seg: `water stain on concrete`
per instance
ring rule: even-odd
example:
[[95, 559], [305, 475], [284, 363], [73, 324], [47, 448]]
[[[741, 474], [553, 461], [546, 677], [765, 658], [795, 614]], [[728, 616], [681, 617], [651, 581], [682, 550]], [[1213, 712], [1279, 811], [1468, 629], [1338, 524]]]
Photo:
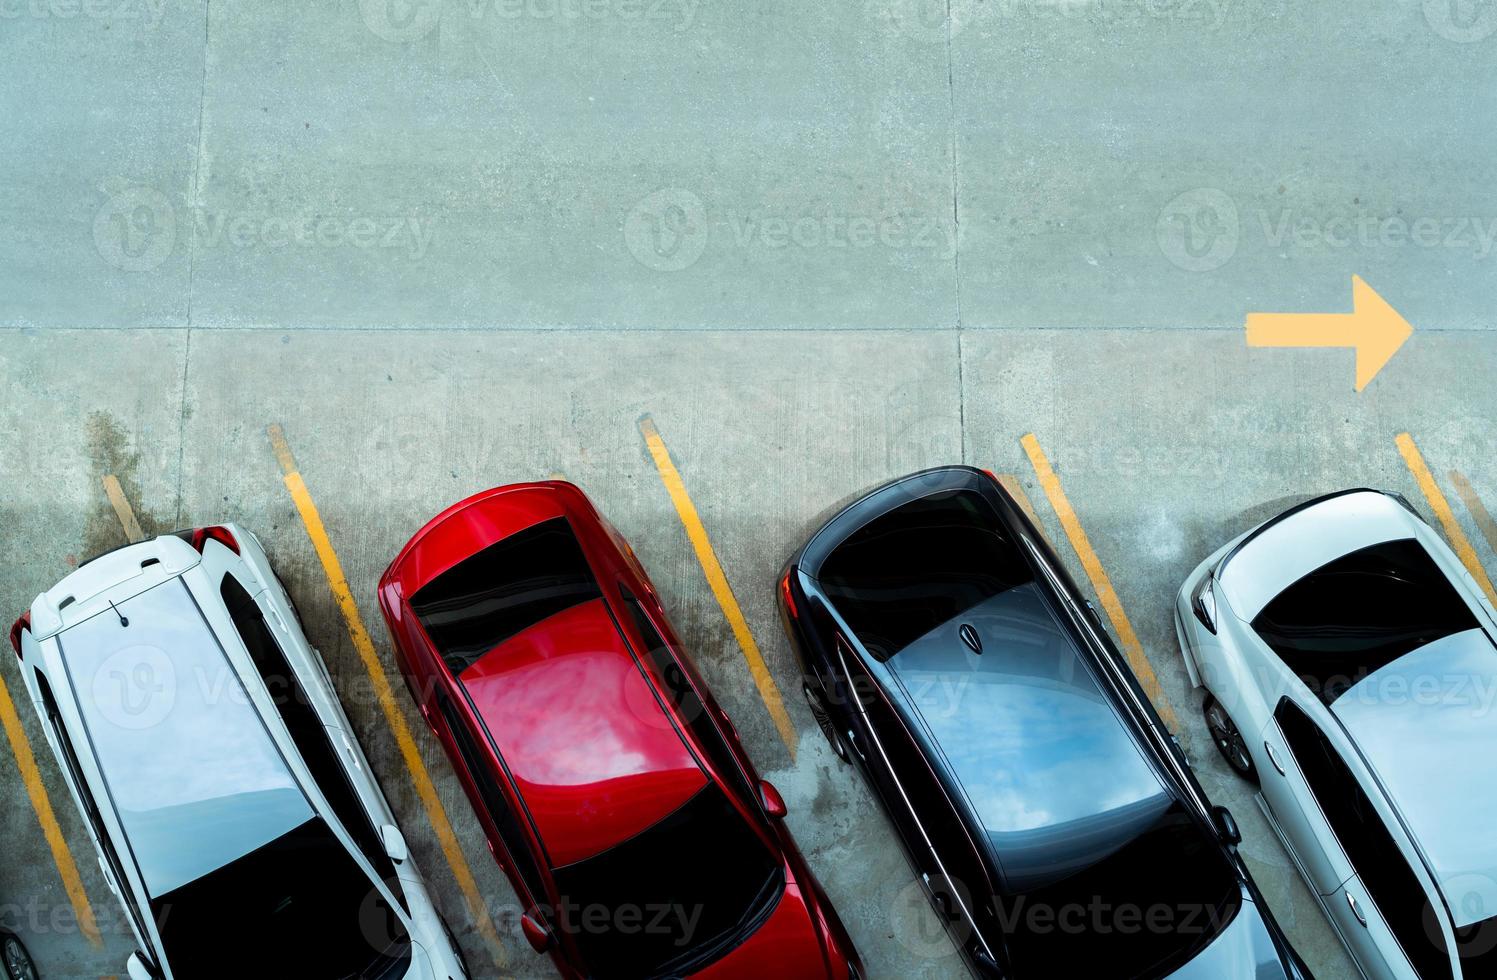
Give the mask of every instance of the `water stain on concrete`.
[[85, 424], [86, 453], [96, 500], [86, 519], [82, 544], [79, 551], [80, 561], [128, 543], [122, 525], [104, 489], [103, 480], [108, 474], [116, 477], [145, 535], [152, 536], [173, 529], [164, 525], [145, 503], [137, 476], [142, 455], [133, 447], [128, 430], [111, 412], [101, 410], [90, 413]]

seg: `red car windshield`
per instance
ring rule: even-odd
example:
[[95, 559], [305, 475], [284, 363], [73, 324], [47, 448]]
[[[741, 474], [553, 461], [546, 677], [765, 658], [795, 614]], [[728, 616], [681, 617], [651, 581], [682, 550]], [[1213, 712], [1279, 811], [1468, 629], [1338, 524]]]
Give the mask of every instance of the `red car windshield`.
[[768, 916], [785, 888], [782, 866], [716, 784], [710, 784], [674, 812], [649, 829], [597, 855], [555, 870], [554, 876], [562, 901], [554, 926], [573, 936], [591, 975], [599, 979], [675, 976], [706, 964], [733, 948]]

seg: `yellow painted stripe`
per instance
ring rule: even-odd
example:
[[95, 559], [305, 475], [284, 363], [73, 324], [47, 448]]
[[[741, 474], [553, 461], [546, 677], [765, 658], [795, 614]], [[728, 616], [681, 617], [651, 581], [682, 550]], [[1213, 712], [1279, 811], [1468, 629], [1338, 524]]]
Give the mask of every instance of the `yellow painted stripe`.
[[1457, 470], [1450, 470], [1449, 477], [1457, 492], [1478, 526], [1491, 549], [1497, 553], [1497, 522], [1488, 510], [1465, 475]]
[[1467, 569], [1493, 603], [1497, 605], [1497, 594], [1471, 543], [1460, 526], [1446, 498], [1436, 482], [1423, 457], [1410, 434], [1406, 432], [1398, 435], [1395, 442], [1406, 464], [1440, 523], [1453, 549]]
[[55, 816], [30, 744], [5, 681], [0, 677], [0, 720], [9, 741], [28, 796], [43, 832], [82, 933], [96, 949], [103, 947], [102, 939], [76, 863]]
[[737, 641], [761, 697], [793, 760], [798, 749], [798, 734], [787, 712], [781, 693], [768, 668], [747, 623], [695, 507], [652, 419], [646, 416], [638, 424], [664, 486], [673, 503], [712, 591]]
[[304, 482], [280, 425], [269, 426], [269, 437], [284, 476], [284, 482], [298, 510], [307, 533], [324, 568], [328, 583], [354, 646], [360, 658], [443, 851], [479, 931], [491, 948], [496, 967], [505, 968], [508, 956], [493, 924], [492, 917], [474, 878], [406, 720], [395, 699], [391, 684], [364, 624], [338, 557], [314, 502]]
[[1049, 461], [1033, 433], [1024, 436], [1021, 442], [1034, 468], [1039, 481], [1091, 583], [1118, 637], [1125, 656], [1141, 686], [1154, 705], [1163, 722], [1172, 730], [1178, 729], [1178, 720], [1146, 655], [1110, 579], [1095, 552]]
[[107, 496], [122, 526], [128, 542], [136, 543], [144, 540], [145, 536], [116, 475], [110, 474], [103, 477], [103, 485]]

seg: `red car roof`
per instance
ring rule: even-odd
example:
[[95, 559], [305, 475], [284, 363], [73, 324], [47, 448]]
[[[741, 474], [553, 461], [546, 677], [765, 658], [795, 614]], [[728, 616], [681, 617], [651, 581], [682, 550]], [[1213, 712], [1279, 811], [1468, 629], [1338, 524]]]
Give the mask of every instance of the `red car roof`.
[[467, 668], [459, 678], [492, 735], [531, 814], [554, 866], [564, 866], [598, 853], [654, 825], [706, 785], [706, 777], [658, 702], [600, 598], [558, 613], [513, 637]]

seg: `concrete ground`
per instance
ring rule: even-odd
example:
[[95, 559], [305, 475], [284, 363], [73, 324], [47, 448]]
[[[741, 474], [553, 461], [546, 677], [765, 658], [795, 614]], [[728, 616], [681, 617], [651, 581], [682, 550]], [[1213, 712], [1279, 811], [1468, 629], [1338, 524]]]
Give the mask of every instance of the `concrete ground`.
[[[413, 530], [444, 505], [484, 487], [561, 472], [584, 487], [632, 542], [757, 763], [788, 799], [792, 826], [877, 979], [960, 975], [868, 790], [827, 751], [797, 694], [798, 676], [773, 608], [773, 575], [824, 506], [863, 487], [920, 467], [961, 460], [1015, 476], [1083, 588], [1092, 587], [1020, 440], [1031, 432], [1051, 463], [1141, 642], [1207, 790], [1239, 817], [1248, 859], [1276, 914], [1319, 977], [1351, 977], [1353, 969], [1243, 788], [1217, 760], [1186, 682], [1169, 621], [1172, 592], [1194, 564], [1233, 534], [1305, 495], [1362, 483], [1402, 491], [1433, 517], [1442, 498], [1481, 562], [1497, 567], [1486, 509], [1497, 508], [1494, 306], [1497, 233], [1497, 3], [1484, 0], [1375, 0], [1350, 6], [1251, 0], [870, 0], [841, 5], [643, 0], [377, 0], [236, 4], [199, 0], [0, 0], [0, 113], [6, 132], [0, 215], [0, 529], [0, 609], [12, 616], [82, 559], [125, 538], [101, 481], [114, 475], [146, 533], [230, 518], [257, 529], [299, 604], [440, 901], [481, 975], [553, 976], [520, 939], [510, 896], [443, 758], [396, 692], [502, 938], [502, 970], [468, 912], [285, 484], [265, 430], [282, 424], [386, 669], [394, 670], [372, 592], [377, 575]], [[102, 933], [97, 945], [81, 932], [18, 763], [0, 757], [0, 921], [23, 933], [49, 978], [120, 974], [130, 944], [31, 711], [21, 704], [20, 723]], [[1241, 329], [1246, 312], [1348, 310], [1351, 275], [1363, 275], [1418, 332], [1364, 393], [1354, 394], [1349, 352], [1248, 350]], [[639, 432], [647, 414], [668, 446], [800, 736], [793, 758], [758, 691]], [[1409, 432], [1445, 495], [1430, 504], [1393, 441]], [[24, 690], [10, 663], [0, 673], [13, 697]]]

